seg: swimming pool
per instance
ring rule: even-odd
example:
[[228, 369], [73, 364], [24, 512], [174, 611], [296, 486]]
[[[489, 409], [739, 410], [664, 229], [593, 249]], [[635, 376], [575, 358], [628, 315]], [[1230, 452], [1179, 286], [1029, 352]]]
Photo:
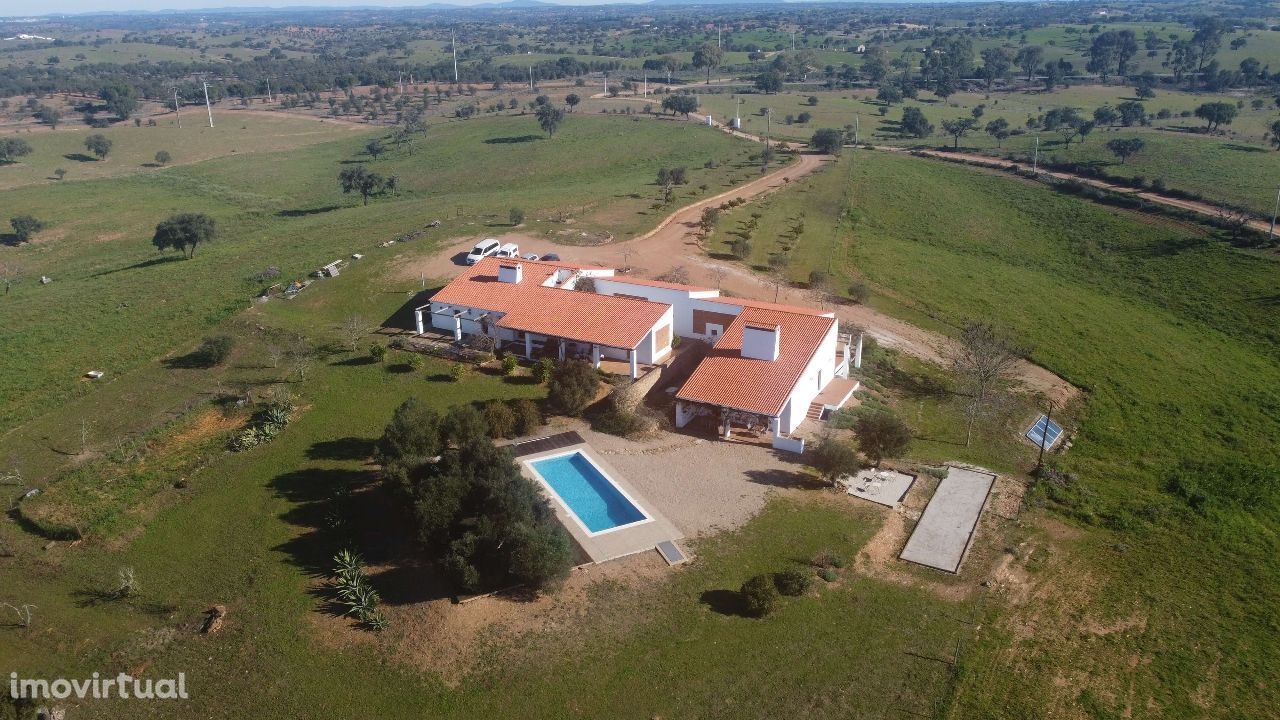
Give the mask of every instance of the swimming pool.
[[583, 453], [576, 450], [567, 454], [534, 460], [527, 463], [535, 475], [578, 522], [590, 537], [651, 520], [649, 516], [619, 487]]

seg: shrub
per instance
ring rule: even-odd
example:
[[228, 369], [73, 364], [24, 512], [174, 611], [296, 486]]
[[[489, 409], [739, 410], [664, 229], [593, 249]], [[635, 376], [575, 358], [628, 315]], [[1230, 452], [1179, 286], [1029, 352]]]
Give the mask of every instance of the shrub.
[[811, 574], [798, 568], [788, 568], [774, 575], [774, 582], [778, 591], [784, 596], [800, 596], [807, 592], [811, 584]]
[[381, 344], [374, 343], [370, 345], [369, 352], [370, 357], [376, 362], [380, 363], [384, 361], [387, 354], [387, 347]]
[[590, 364], [582, 361], [569, 360], [558, 364], [552, 374], [548, 392], [548, 402], [554, 410], [568, 416], [579, 416], [595, 398], [600, 382], [599, 375]]
[[850, 285], [848, 289], [848, 294], [852, 302], [860, 304], [865, 302], [869, 296], [869, 289], [865, 283], [855, 282]]
[[466, 367], [461, 363], [456, 363], [451, 366], [449, 373], [450, 377], [453, 381], [458, 382], [462, 380], [466, 373]]
[[838, 578], [838, 574], [833, 568], [823, 568], [818, 574], [825, 582], [835, 582]]
[[842, 557], [830, 549], [824, 549], [815, 554], [811, 562], [815, 567], [822, 568], [841, 568], [845, 565]]
[[533, 367], [533, 373], [535, 378], [539, 383], [544, 384], [550, 382], [555, 370], [555, 361], [548, 357], [544, 357]]
[[912, 431], [901, 419], [887, 411], [865, 413], [859, 416], [854, 424], [854, 430], [858, 437], [859, 446], [863, 453], [877, 464], [885, 457], [901, 457], [906, 451], [912, 439]]
[[518, 208], [512, 208], [509, 212], [509, 221], [512, 226], [517, 226], [523, 223], [525, 218], [525, 210]]
[[642, 432], [648, 428], [647, 423], [636, 412], [619, 407], [616, 402], [611, 400], [606, 409], [593, 419], [592, 426], [597, 431], [621, 437], [627, 437]]
[[745, 611], [749, 614], [756, 617], [762, 617], [767, 615], [775, 609], [778, 601], [778, 593], [773, 581], [769, 576], [763, 574], [754, 576], [745, 582], [740, 589]]
[[234, 346], [234, 340], [230, 336], [220, 335], [204, 338], [201, 344], [190, 356], [195, 363], [206, 367], [219, 366], [229, 358]]
[[489, 434], [494, 438], [515, 437], [516, 416], [512, 409], [504, 402], [499, 400], [490, 400], [484, 404], [482, 412], [485, 421], [489, 428]]
[[543, 420], [536, 403], [528, 399], [517, 399], [510, 403], [513, 419], [513, 432], [516, 437], [525, 436], [535, 432], [542, 424]]
[[512, 354], [508, 354], [503, 357], [502, 363], [502, 367], [504, 374], [509, 376], [514, 373], [518, 366], [518, 362], [516, 356]]

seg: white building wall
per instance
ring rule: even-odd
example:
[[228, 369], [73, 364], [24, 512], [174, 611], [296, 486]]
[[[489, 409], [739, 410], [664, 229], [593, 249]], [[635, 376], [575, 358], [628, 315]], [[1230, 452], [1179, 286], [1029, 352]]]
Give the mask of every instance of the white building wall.
[[815, 354], [793, 388], [782, 416], [782, 429], [784, 433], [794, 432], [806, 416], [807, 411], [813, 400], [836, 376], [836, 354], [837, 326], [833, 323], [832, 327], [824, 338]]
[[657, 337], [659, 329], [673, 325], [674, 308], [669, 307], [657, 323], [650, 330], [637, 348], [637, 359], [639, 363], [655, 364], [664, 358], [671, 350], [669, 342], [662, 347], [657, 347]]
[[[675, 335], [685, 337], [703, 337], [692, 333], [692, 310], [699, 299], [716, 297], [720, 294], [717, 290], [687, 291], [636, 284], [627, 283], [623, 280], [597, 277], [594, 282], [597, 293], [610, 296], [621, 294], [644, 298], [651, 301], [671, 305], [673, 309], [673, 330]], [[713, 304], [707, 304], [706, 309], [714, 309]], [[722, 308], [720, 312], [733, 312]]]

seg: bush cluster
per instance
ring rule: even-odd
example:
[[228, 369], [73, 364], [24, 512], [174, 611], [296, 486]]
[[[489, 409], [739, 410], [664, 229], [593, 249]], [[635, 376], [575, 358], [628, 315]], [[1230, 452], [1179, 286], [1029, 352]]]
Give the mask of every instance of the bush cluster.
[[377, 591], [370, 585], [364, 568], [363, 559], [357, 554], [349, 550], [343, 550], [335, 556], [335, 580], [333, 587], [339, 602], [347, 608], [345, 614], [354, 616], [369, 629], [381, 631], [389, 624], [378, 608], [380, 597]]
[[[464, 592], [478, 592], [521, 584], [538, 591], [565, 579], [573, 559], [570, 539], [536, 484], [524, 477], [507, 449], [495, 446], [484, 413], [470, 406], [457, 406], [442, 415], [414, 397], [399, 406], [376, 446], [375, 457], [382, 465], [385, 479], [413, 510], [418, 536], [431, 560]], [[518, 401], [505, 410], [533, 415]]]
[[283, 431], [290, 421], [294, 408], [293, 400], [286, 395], [270, 402], [256, 414], [245, 427], [233, 434], [228, 443], [228, 448], [234, 452], [242, 452], [271, 441]]

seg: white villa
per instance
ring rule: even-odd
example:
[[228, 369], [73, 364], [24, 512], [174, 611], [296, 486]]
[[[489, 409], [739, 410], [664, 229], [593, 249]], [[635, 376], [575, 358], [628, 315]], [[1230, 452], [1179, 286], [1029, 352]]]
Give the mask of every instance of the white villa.
[[[497, 347], [529, 359], [547, 356], [588, 360], [598, 369], [605, 360], [624, 362], [632, 379], [640, 376], [640, 366], [658, 365], [671, 357], [674, 336], [707, 341], [713, 346], [676, 393], [675, 423], [682, 428], [698, 417], [713, 417], [726, 439], [735, 425], [770, 430], [775, 447], [800, 451], [804, 443], [790, 436], [807, 417], [817, 417], [824, 407], [840, 407], [857, 386], [849, 380], [850, 338], [839, 333], [834, 315], [807, 308], [721, 296], [719, 290], [620, 276], [613, 269], [556, 262], [485, 258], [433, 295], [430, 304], [415, 309], [416, 330], [420, 335], [431, 328], [451, 334], [456, 341], [477, 333], [492, 337]], [[591, 291], [575, 289], [584, 278], [591, 278]]]

